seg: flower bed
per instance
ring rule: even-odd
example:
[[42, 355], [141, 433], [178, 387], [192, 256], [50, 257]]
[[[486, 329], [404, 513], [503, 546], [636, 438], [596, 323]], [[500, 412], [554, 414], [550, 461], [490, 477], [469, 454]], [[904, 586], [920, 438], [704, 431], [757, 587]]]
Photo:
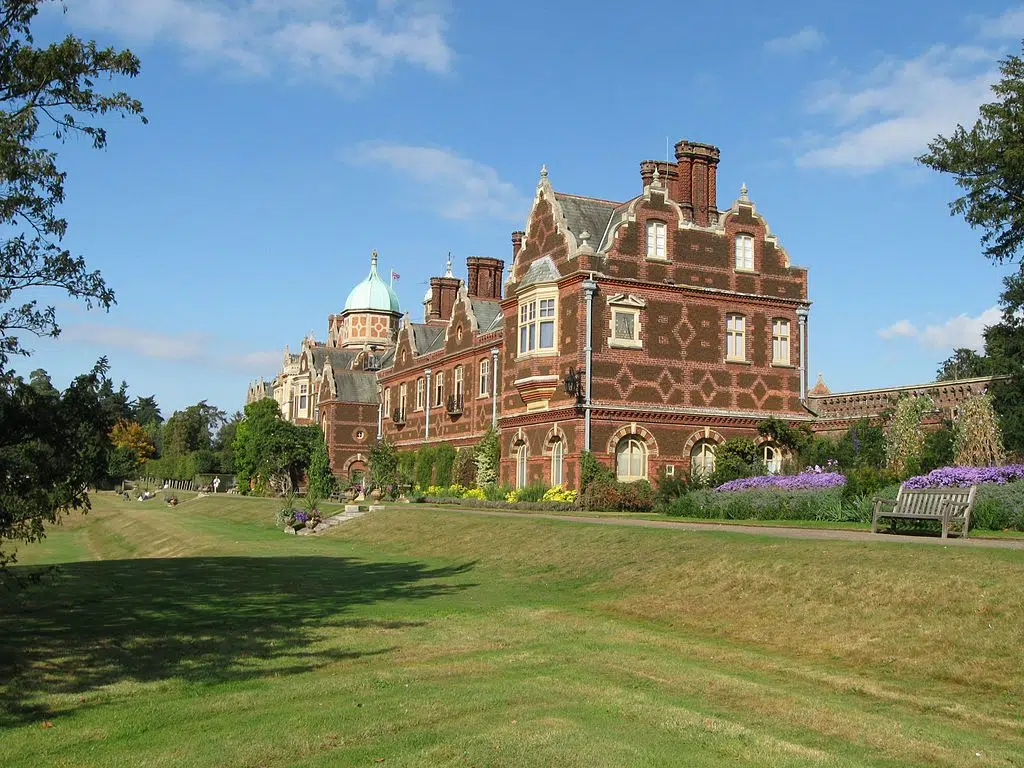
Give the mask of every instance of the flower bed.
[[739, 479], [728, 482], [716, 488], [716, 492], [726, 492], [775, 489], [788, 491], [811, 490], [818, 490], [839, 487], [846, 484], [846, 479], [841, 473], [824, 471], [816, 467], [794, 475], [766, 475]]
[[1002, 484], [1024, 479], [1024, 464], [1016, 464], [997, 467], [945, 467], [934, 470], [928, 474], [910, 478], [903, 483], [903, 487], [909, 489], [918, 489], [954, 486], [964, 487], [989, 483]]

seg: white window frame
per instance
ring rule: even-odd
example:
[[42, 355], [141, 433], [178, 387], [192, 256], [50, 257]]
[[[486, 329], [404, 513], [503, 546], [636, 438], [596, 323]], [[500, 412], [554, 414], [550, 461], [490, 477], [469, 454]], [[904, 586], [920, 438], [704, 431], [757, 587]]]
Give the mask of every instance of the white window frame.
[[564, 442], [560, 439], [556, 439], [551, 446], [551, 487], [564, 485]]
[[762, 458], [769, 474], [781, 474], [782, 470], [783, 456], [782, 450], [778, 445], [773, 442], [765, 442], [761, 447]]
[[307, 415], [308, 403], [308, 384], [299, 384], [299, 392], [297, 410], [303, 416]]
[[490, 395], [490, 359], [484, 358], [479, 363], [478, 373], [479, 375], [479, 390], [478, 397], [483, 398]]
[[516, 449], [516, 489], [523, 488], [528, 484], [528, 444], [524, 442], [518, 445]]
[[[553, 356], [558, 354], [558, 295], [556, 287], [551, 286], [526, 292], [520, 297], [518, 307], [517, 346], [518, 358], [532, 357]], [[550, 325], [551, 346], [540, 346], [544, 329]]]
[[[624, 294], [616, 294], [608, 298], [609, 314], [609, 331], [608, 344], [610, 348], [641, 349], [643, 345], [641, 337], [642, 326], [641, 321], [641, 312], [646, 306], [646, 301], [637, 296]], [[618, 338], [616, 334], [615, 320], [617, 314], [625, 314], [632, 315], [634, 338]]]
[[691, 471], [691, 477], [698, 479], [709, 477], [715, 470], [715, 465], [716, 459], [715, 450], [716, 446], [714, 442], [708, 439], [702, 439], [697, 442], [690, 451]]
[[443, 370], [440, 370], [435, 373], [434, 390], [434, 407], [444, 407], [445, 403], [444, 390], [445, 378]]
[[647, 260], [667, 261], [667, 223], [654, 220], [647, 221]]
[[383, 411], [386, 416], [391, 417], [391, 387], [385, 387], [383, 391]]
[[754, 272], [754, 239], [752, 235], [746, 234], [738, 234], [735, 238], [734, 244], [735, 252], [735, 258], [734, 263], [736, 271]]
[[772, 360], [774, 365], [791, 365], [791, 360], [790, 351], [791, 341], [790, 328], [791, 330], [790, 320], [783, 318], [776, 318], [772, 320]]
[[457, 401], [463, 399], [464, 391], [464, 366], [459, 365], [454, 368], [454, 376], [453, 393]]
[[424, 410], [426, 401], [426, 385], [425, 378], [421, 377], [416, 379], [416, 393], [415, 410], [420, 411]]
[[729, 313], [726, 317], [726, 361], [746, 362], [745, 325], [745, 316], [737, 313]]
[[399, 408], [403, 417], [406, 413], [407, 407], [407, 383], [402, 383], [399, 388]]
[[[632, 482], [640, 480], [646, 480], [648, 476], [648, 450], [645, 442], [639, 435], [626, 435], [617, 443], [615, 451], [615, 465], [616, 479], [620, 482]], [[626, 471], [622, 472], [622, 453], [626, 453]]]

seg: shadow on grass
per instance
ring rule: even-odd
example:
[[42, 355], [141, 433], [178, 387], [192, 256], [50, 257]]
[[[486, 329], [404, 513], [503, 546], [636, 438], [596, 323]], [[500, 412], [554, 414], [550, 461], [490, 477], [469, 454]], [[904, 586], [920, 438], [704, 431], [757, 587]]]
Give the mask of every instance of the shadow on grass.
[[207, 557], [86, 562], [64, 565], [41, 584], [0, 599], [0, 727], [38, 721], [49, 712], [37, 699], [48, 694], [80, 694], [123, 680], [146, 682], [175, 678], [197, 683], [215, 683], [302, 672], [337, 661], [390, 652], [388, 647], [372, 650], [314, 647], [324, 629], [400, 629], [424, 623], [344, 616], [356, 606], [440, 596], [472, 585], [438, 583], [470, 571], [474, 563], [438, 568], [415, 562], [374, 562], [332, 557]]

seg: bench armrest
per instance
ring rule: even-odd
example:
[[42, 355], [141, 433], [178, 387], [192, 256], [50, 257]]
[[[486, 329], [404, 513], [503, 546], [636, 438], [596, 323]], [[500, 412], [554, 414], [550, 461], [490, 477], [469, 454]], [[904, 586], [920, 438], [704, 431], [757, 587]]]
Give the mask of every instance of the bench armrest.
[[873, 513], [876, 514], [882, 510], [886, 506], [888, 506], [890, 511], [895, 508], [897, 501], [896, 499], [889, 499], [877, 497], [873, 499]]

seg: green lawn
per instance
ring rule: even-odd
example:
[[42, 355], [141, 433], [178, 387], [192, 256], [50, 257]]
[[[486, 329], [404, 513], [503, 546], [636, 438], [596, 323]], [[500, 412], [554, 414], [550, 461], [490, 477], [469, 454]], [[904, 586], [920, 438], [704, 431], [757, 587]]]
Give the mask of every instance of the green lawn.
[[100, 496], [91, 515], [71, 518], [42, 544], [22, 549], [18, 575], [61, 562], [39, 585], [0, 596], [0, 766], [555, 766], [1024, 765], [1024, 551], [771, 538], [741, 534], [587, 525], [525, 517], [491, 518], [411, 507], [374, 513], [317, 537], [288, 537], [273, 529], [274, 502], [227, 497], [190, 500], [175, 509]]

